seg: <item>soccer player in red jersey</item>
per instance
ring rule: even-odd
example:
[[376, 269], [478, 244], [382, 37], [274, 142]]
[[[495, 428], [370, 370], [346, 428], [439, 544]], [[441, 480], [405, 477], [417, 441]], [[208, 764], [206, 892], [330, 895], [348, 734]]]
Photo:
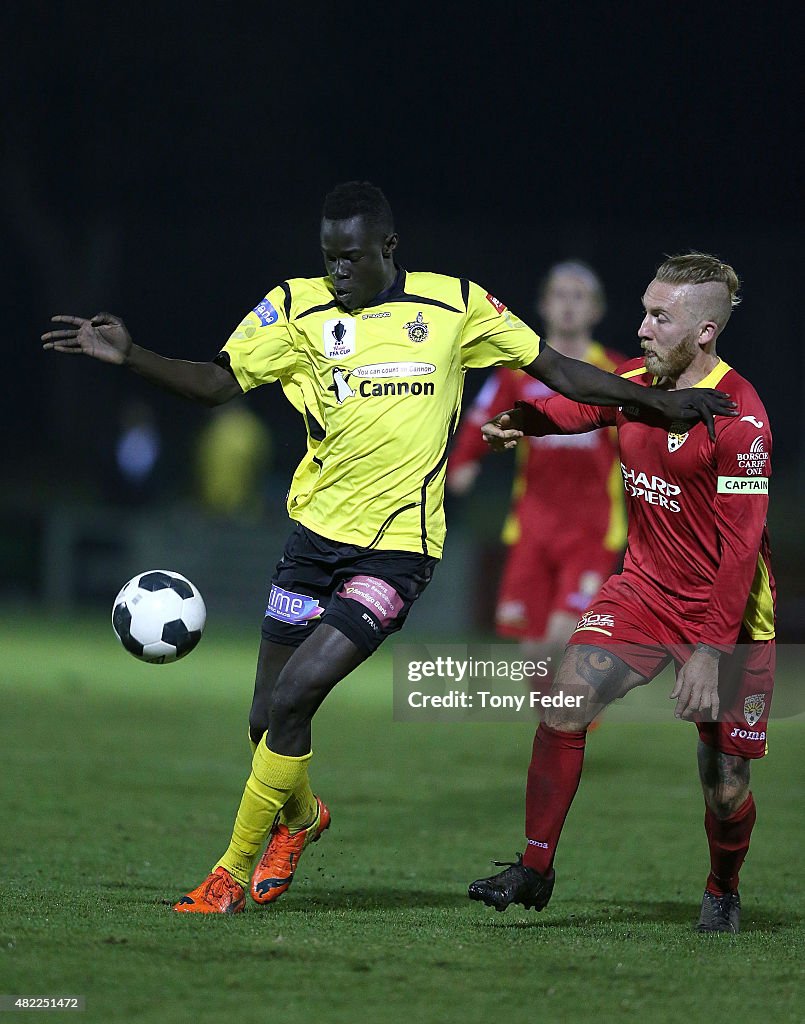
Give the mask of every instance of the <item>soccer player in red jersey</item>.
[[[625, 542], [625, 516], [622, 484], [614, 430], [581, 434], [532, 437], [517, 449], [517, 467], [510, 512], [503, 529], [503, 541], [509, 546], [496, 606], [496, 631], [501, 635], [520, 639], [525, 657], [535, 660], [560, 655], [577, 622], [615, 566]], [[552, 265], [540, 286], [537, 310], [546, 326], [546, 344], [563, 354], [612, 372], [625, 358], [594, 341], [591, 333], [605, 311], [604, 289], [598, 275], [586, 264], [573, 260]], [[447, 489], [457, 495], [466, 494], [477, 479], [482, 459], [489, 450], [479, 429], [498, 410], [555, 394], [544, 382], [502, 366], [484, 384], [461, 427], [448, 463]]]
[[740, 914], [739, 871], [748, 851], [756, 808], [749, 788], [751, 759], [764, 757], [775, 660], [774, 629], [775, 591], [766, 526], [771, 439], [768, 415], [753, 386], [716, 355], [716, 342], [738, 300], [739, 281], [733, 269], [712, 256], [694, 253], [669, 258], [659, 267], [644, 296], [645, 317], [638, 331], [645, 357], [625, 363], [617, 373], [647, 388], [716, 387], [727, 390], [738, 404], [738, 416], [718, 419], [714, 442], [703, 428], [673, 424], [629, 406], [611, 410], [583, 406], [559, 396], [521, 405], [486, 424], [483, 431], [494, 448], [512, 446], [521, 436], [579, 432], [617, 425], [628, 518], [628, 539], [623, 571], [609, 579], [574, 631], [551, 691], [581, 698], [577, 707], [551, 708], [536, 731], [526, 790], [526, 852], [498, 875], [472, 883], [468, 895], [502, 911], [513, 902], [539, 910], [548, 904], [554, 883], [553, 861], [562, 827], [580, 781], [587, 727], [601, 708], [655, 677], [672, 660], [676, 666], [675, 717], [696, 721], [699, 733], [698, 767], [706, 808], [704, 825], [711, 855], [698, 928], [702, 932], [738, 932]]

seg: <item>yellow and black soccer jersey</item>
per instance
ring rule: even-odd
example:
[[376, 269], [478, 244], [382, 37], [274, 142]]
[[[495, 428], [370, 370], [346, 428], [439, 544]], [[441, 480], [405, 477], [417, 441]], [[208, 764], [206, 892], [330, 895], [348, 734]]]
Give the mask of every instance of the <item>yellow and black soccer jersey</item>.
[[295, 472], [288, 497], [288, 515], [315, 532], [336, 541], [381, 549], [417, 551], [439, 558], [444, 540], [443, 490], [448, 444], [458, 421], [465, 369], [494, 366], [525, 367], [538, 356], [539, 337], [492, 295], [468, 280], [427, 273], [399, 271], [393, 287], [363, 309], [347, 312], [338, 305], [328, 278], [288, 280], [275, 288], [242, 320], [222, 351], [243, 391], [278, 380], [307, 425], [307, 452]]

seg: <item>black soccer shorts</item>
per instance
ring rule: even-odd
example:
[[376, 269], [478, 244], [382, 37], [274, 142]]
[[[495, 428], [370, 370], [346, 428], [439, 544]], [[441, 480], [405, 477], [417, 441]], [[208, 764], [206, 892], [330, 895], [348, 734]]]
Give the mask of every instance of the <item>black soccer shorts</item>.
[[413, 603], [429, 583], [438, 559], [413, 552], [377, 550], [330, 540], [317, 534], [300, 524], [295, 524], [273, 576], [262, 628], [263, 637], [280, 645], [299, 646], [322, 621], [334, 626], [367, 654], [373, 653], [385, 638], [401, 628]]

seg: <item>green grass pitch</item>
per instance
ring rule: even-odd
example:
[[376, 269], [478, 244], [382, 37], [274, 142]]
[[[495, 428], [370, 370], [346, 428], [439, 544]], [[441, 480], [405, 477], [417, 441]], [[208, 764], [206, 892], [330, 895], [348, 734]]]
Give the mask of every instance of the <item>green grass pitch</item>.
[[[391, 720], [391, 659], [385, 650], [337, 688], [315, 721], [313, 782], [334, 813], [330, 832], [306, 853], [293, 888], [275, 906], [221, 918], [173, 915], [168, 905], [201, 880], [225, 846], [247, 768], [246, 715], [251, 692], [257, 638], [211, 624], [197, 652], [174, 666], [142, 666], [120, 649], [102, 618], [58, 622], [34, 615], [5, 617], [0, 632], [2, 656], [0, 883], [0, 994], [87, 996], [86, 1021], [160, 1022], [408, 1022], [709, 1021], [801, 1021], [804, 953], [801, 891], [802, 717], [772, 723], [770, 756], [753, 770], [759, 824], [742, 878], [743, 932], [737, 937], [694, 934], [707, 860], [692, 725], [609, 721], [589, 739], [585, 772], [557, 857], [557, 884], [552, 903], [540, 916], [514, 907], [502, 915], [465, 899], [466, 884], [522, 848], [522, 794], [533, 729], [529, 724], [395, 723]], [[43, 1019], [43, 1013], [9, 1013], [1, 1019]]]

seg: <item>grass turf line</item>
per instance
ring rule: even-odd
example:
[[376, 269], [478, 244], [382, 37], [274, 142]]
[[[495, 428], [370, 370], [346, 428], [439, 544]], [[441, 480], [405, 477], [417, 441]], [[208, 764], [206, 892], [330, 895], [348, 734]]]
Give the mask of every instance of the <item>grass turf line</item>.
[[589, 739], [585, 774], [557, 856], [557, 886], [551, 906], [539, 916], [514, 907], [502, 916], [465, 900], [466, 884], [522, 847], [522, 792], [533, 730], [529, 725], [391, 723], [390, 658], [382, 651], [330, 697], [315, 722], [313, 782], [334, 811], [333, 828], [307, 852], [292, 890], [274, 906], [227, 918], [180, 917], [167, 906], [201, 879], [224, 847], [248, 765], [245, 724], [258, 639], [210, 629], [197, 652], [174, 666], [142, 666], [122, 652], [111, 635], [91, 621], [54, 622], [34, 616], [5, 619], [0, 638], [4, 659], [0, 740], [3, 875], [0, 890], [0, 993], [87, 995], [86, 1020], [141, 1022], [263, 1020], [278, 1008], [284, 1020], [484, 1021], [585, 1020], [708, 1021], [717, 1007], [739, 1020], [761, 1013], [766, 1021], [799, 1021], [804, 942], [798, 863], [801, 838], [801, 722], [772, 723], [770, 757], [753, 770], [759, 822], [743, 878], [744, 932], [736, 938], [693, 935], [707, 862], [692, 725], [607, 723]]

